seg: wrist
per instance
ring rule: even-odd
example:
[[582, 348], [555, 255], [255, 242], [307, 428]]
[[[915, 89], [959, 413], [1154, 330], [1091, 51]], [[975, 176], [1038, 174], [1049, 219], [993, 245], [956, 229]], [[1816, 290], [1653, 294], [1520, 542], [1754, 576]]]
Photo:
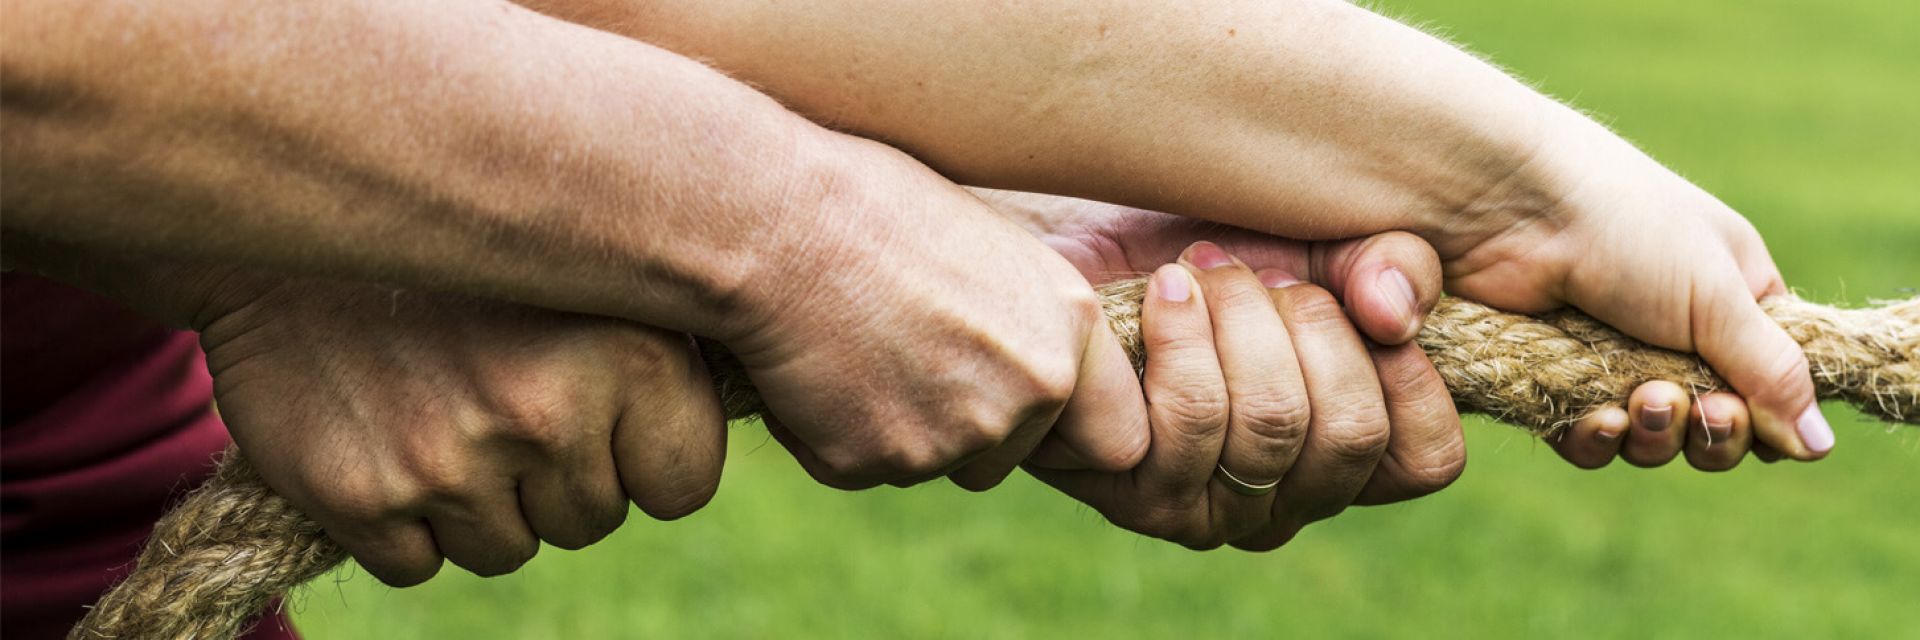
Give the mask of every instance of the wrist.
[[771, 196], [757, 207], [746, 207], [725, 237], [747, 239], [730, 247], [724, 259], [678, 267], [685, 272], [702, 271], [704, 297], [700, 305], [710, 321], [688, 331], [714, 338], [740, 354], [763, 350], [779, 342], [779, 324], [810, 303], [843, 291], [879, 250], [879, 239], [889, 235], [884, 226], [897, 221], [899, 203], [885, 201], [883, 194], [900, 192], [902, 182], [887, 156], [892, 148], [818, 128], [795, 135], [791, 153], [772, 175]]
[[1576, 202], [1594, 176], [1605, 166], [1624, 160], [1616, 141], [1637, 154], [1602, 126], [1572, 108], [1536, 93], [1531, 105], [1506, 124], [1514, 134], [1502, 138], [1489, 135], [1485, 156], [1469, 165], [1478, 169], [1468, 188], [1457, 190], [1452, 197], [1435, 197], [1436, 206], [1418, 218], [1411, 230], [1429, 240], [1444, 260], [1450, 260], [1504, 232], [1537, 224], [1560, 225], [1576, 212]]

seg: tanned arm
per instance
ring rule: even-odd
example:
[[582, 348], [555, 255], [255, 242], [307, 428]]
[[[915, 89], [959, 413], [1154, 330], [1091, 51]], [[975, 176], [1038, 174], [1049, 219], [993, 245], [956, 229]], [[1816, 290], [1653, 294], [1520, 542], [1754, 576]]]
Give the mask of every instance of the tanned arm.
[[761, 221], [820, 200], [834, 179], [827, 133], [738, 82], [676, 54], [502, 4], [466, 2], [292, 2], [267, 5], [219, 0], [169, 2], [22, 0], [4, 5], [4, 200], [6, 230], [84, 246], [242, 263], [300, 273], [442, 286], [571, 309], [621, 315], [680, 330], [725, 325], [730, 297], [746, 283], [782, 267], [791, 231]]

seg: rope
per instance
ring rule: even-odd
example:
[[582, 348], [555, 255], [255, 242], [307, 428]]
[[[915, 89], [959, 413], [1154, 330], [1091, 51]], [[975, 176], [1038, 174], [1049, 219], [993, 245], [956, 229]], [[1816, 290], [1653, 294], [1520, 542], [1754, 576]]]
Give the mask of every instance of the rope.
[[[340, 564], [348, 557], [306, 516], [266, 486], [238, 452], [230, 448], [215, 478], [196, 490], [159, 521], [132, 574], [102, 598], [70, 634], [69, 639], [112, 638], [224, 639], [233, 637], [273, 599]], [[1428, 353], [1462, 412], [1483, 413], [1544, 436], [1602, 406], [1621, 405], [1638, 383], [1658, 379], [1674, 380], [1701, 392], [1723, 388], [1725, 384], [1695, 357], [1645, 345], [1579, 313], [1566, 310], [1534, 318], [1509, 314], [1456, 298], [1444, 298], [1429, 317], [1416, 342]], [[1766, 312], [1805, 348], [1820, 398], [1845, 401], [1865, 412], [1897, 423], [1920, 424], [1920, 299], [1846, 311], [1781, 295], [1765, 302]], [[739, 362], [713, 344], [702, 344], [729, 418], [753, 417], [766, 411]], [[1138, 315], [1146, 281], [1133, 279], [1102, 288], [1108, 318], [1138, 370], [1144, 362]]]

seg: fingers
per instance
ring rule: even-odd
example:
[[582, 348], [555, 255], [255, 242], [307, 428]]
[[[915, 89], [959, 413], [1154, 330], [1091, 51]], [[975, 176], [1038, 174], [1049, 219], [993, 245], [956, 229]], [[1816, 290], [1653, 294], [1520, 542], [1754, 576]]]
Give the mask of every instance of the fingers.
[[1331, 295], [1316, 286], [1298, 284], [1273, 291], [1273, 299], [1290, 333], [1301, 364], [1311, 408], [1309, 431], [1297, 461], [1275, 494], [1274, 519], [1267, 530], [1233, 543], [1237, 547], [1252, 550], [1273, 549], [1292, 535], [1290, 525], [1303, 525], [1338, 514], [1358, 496], [1385, 452], [1390, 436], [1382, 391], [1364, 343], [1346, 319]]
[[327, 536], [353, 557], [362, 568], [385, 584], [398, 588], [410, 587], [424, 582], [434, 576], [443, 564], [443, 558], [434, 541], [432, 533], [422, 520], [399, 520], [359, 525], [330, 526], [316, 514], [316, 520], [325, 526]]
[[[703, 362], [695, 356], [692, 343], [682, 335], [622, 326], [615, 365], [622, 374], [601, 392], [568, 402], [584, 420], [616, 415], [607, 426], [584, 424], [565, 427], [579, 437], [562, 440], [567, 446], [540, 450], [541, 460], [520, 478], [519, 503], [527, 525], [540, 539], [561, 548], [578, 549], [604, 538], [626, 520], [629, 499], [652, 517], [665, 520], [681, 517], [703, 506], [716, 491], [725, 452], [725, 423]], [[590, 410], [591, 398], [605, 398], [606, 409]]]
[[627, 512], [627, 498], [619, 482], [611, 451], [601, 450], [581, 452], [587, 454], [527, 475], [519, 487], [519, 503], [528, 525], [538, 538], [563, 549], [579, 549], [602, 539], [624, 522]]
[[1346, 308], [1353, 322], [1366, 336], [1381, 344], [1396, 345], [1411, 341], [1441, 294], [1443, 277], [1438, 256], [1427, 242], [1409, 233], [1394, 231], [1351, 240], [1315, 243], [1311, 255], [1311, 280], [1337, 295]]
[[[1077, 384], [1052, 427], [1053, 434], [1072, 452], [1072, 457], [1093, 470], [1119, 472], [1134, 468], [1148, 452], [1150, 433], [1146, 409], [1141, 402], [1141, 382], [1118, 340], [1104, 320], [1098, 320], [1092, 325]], [[1048, 416], [1036, 416], [1030, 419], [1048, 420]]]
[[[1147, 363], [1143, 378], [1153, 439], [1151, 448], [1132, 476], [1146, 499], [1165, 504], [1201, 504], [1227, 432], [1230, 399], [1217, 353], [1209, 299], [1215, 292], [1206, 291], [1192, 272], [1179, 265], [1167, 265], [1155, 272], [1142, 316], [1144, 346], [1147, 351]], [[1206, 525], [1206, 513], [1189, 513], [1188, 525], [1195, 529]]]
[[[958, 486], [971, 491], [985, 491], [998, 485], [1025, 460], [1032, 458], [1044, 439], [1051, 434], [1050, 428], [1055, 419], [1054, 415], [1043, 415], [1026, 421], [1015, 429], [1000, 445], [966, 460], [947, 476]], [[1063, 440], [1054, 437], [1053, 442], [1058, 444], [1043, 456], [1058, 468], [1087, 468], [1091, 466]]]
[[1593, 469], [1606, 466], [1616, 455], [1639, 467], [1658, 467], [1684, 452], [1689, 464], [1703, 471], [1723, 471], [1735, 467], [1750, 450], [1765, 459], [1768, 453], [1752, 440], [1751, 417], [1741, 397], [1727, 392], [1714, 392], [1695, 398], [1679, 384], [1656, 380], [1639, 386], [1631, 395], [1626, 407], [1609, 407], [1598, 410], [1547, 440], [1557, 453], [1578, 467]]
[[1693, 467], [1705, 471], [1722, 471], [1734, 468], [1746, 454], [1752, 444], [1751, 418], [1746, 405], [1737, 395], [1723, 392], [1705, 394], [1690, 413], [1688, 423], [1689, 433], [1684, 451], [1688, 461]]
[[694, 355], [692, 344], [679, 335], [654, 332], [654, 349], [636, 349], [628, 370], [641, 372], [627, 388], [629, 400], [614, 429], [611, 448], [623, 494], [652, 518], [667, 520], [683, 517], [703, 507], [718, 490], [726, 453], [726, 421], [704, 362]]
[[[556, 432], [546, 427], [575, 426], [564, 421], [535, 428], [524, 419], [503, 416], [527, 415], [500, 407], [524, 406], [523, 399], [501, 393], [487, 409], [487, 417], [468, 416], [479, 422], [418, 430], [402, 450], [397, 466], [406, 473], [393, 481], [402, 489], [382, 492], [395, 498], [394, 511], [424, 519], [437, 550], [450, 562], [480, 576], [502, 575], [516, 570], [536, 554], [540, 544], [522, 512], [519, 481], [526, 470], [539, 465], [539, 459], [525, 453], [531, 440], [528, 434]], [[497, 446], [482, 454], [471, 449], [468, 434], [481, 434]], [[503, 431], [516, 433], [504, 441], [496, 436]], [[456, 425], [462, 418], [448, 418]]]
[[1638, 430], [1655, 433], [1664, 433], [1678, 426], [1691, 409], [1691, 395], [1686, 389], [1675, 383], [1666, 381], [1652, 381], [1639, 386], [1630, 397], [1627, 408], [1632, 427]]
[[1142, 337], [1148, 360], [1143, 378], [1152, 440], [1140, 463], [1131, 471], [1118, 474], [1027, 465], [1030, 473], [1053, 487], [1095, 508], [1119, 527], [1192, 546], [1202, 546], [1210, 536], [1205, 486], [1220, 452], [1226, 427], [1228, 399], [1214, 344], [1213, 329], [1204, 295], [1192, 273], [1181, 265], [1165, 265], [1151, 277], [1142, 310]]
[[1545, 439], [1560, 456], [1576, 466], [1585, 469], [1597, 469], [1607, 466], [1617, 457], [1631, 427], [1627, 411], [1619, 407], [1606, 407], [1588, 415], [1556, 433], [1548, 435]]
[[[1212, 318], [1213, 348], [1221, 380], [1194, 382], [1225, 383], [1225, 435], [1216, 460], [1197, 462], [1194, 471], [1218, 474], [1208, 486], [1213, 523], [1211, 545], [1235, 539], [1266, 524], [1271, 516], [1272, 490], [1285, 477], [1294, 462], [1308, 428], [1310, 408], [1303, 376], [1286, 327], [1275, 310], [1267, 289], [1296, 283], [1294, 277], [1273, 269], [1257, 276], [1214, 244], [1203, 242], [1195, 244], [1182, 259], [1206, 293], [1207, 316]], [[1148, 331], [1167, 329], [1153, 325]]]
[[1711, 224], [1724, 236], [1751, 294], [1757, 299], [1787, 292], [1784, 281], [1761, 236], [1751, 222], [1730, 208], [1712, 208]]
[[427, 519], [435, 544], [447, 560], [479, 576], [490, 577], [512, 572], [534, 557], [539, 549], [539, 541], [522, 516], [517, 487], [497, 485], [483, 488], [468, 488], [458, 492], [460, 502], [438, 502], [428, 508]]
[[1755, 438], [1796, 461], [1822, 458], [1834, 446], [1834, 435], [1816, 403], [1807, 361], [1799, 345], [1760, 309], [1743, 278], [1729, 275], [1698, 291], [1693, 300], [1694, 342], [1702, 357], [1749, 403]]
[[1369, 351], [1384, 396], [1391, 431], [1385, 455], [1354, 503], [1365, 505], [1384, 504], [1412, 499], [1436, 492], [1451, 484], [1465, 470], [1466, 452], [1460, 419], [1444, 381], [1418, 345], [1402, 344], [1391, 346], [1369, 345]]
[[1621, 457], [1631, 464], [1642, 467], [1657, 467], [1665, 464], [1679, 454], [1687, 436], [1683, 423], [1690, 409], [1690, 394], [1677, 384], [1664, 381], [1644, 383], [1630, 396], [1626, 412], [1632, 426], [1621, 449]]

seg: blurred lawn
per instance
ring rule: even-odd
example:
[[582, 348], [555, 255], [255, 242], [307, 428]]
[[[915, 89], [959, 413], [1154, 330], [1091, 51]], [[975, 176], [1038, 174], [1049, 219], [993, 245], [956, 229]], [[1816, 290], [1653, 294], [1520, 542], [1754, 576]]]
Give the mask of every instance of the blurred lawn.
[[[1529, 438], [1502, 426], [1470, 422], [1471, 467], [1454, 488], [1416, 503], [1360, 510], [1310, 529], [1289, 547], [1271, 554], [1195, 553], [1114, 530], [1093, 513], [1021, 477], [988, 495], [971, 495], [948, 485], [847, 495], [814, 485], [757, 427], [737, 428], [724, 487], [713, 506], [684, 521], [660, 525], [639, 516], [603, 544], [576, 553], [550, 549], [516, 575], [483, 581], [451, 567], [425, 587], [395, 591], [351, 570], [293, 602], [298, 624], [312, 638], [877, 637], [1193, 637], [1266, 636], [1916, 637], [1920, 627], [1920, 429], [1898, 434], [1839, 407], [1828, 407], [1842, 433], [1838, 451], [1820, 465], [1748, 465], [1724, 475], [1615, 466], [1595, 473], [1574, 470]], [[1920, 123], [1920, 3], [1885, 0], [1810, 3], [1784, 0], [1583, 3], [1458, 0], [1444, 3], [1385, 2], [1387, 11], [1439, 28], [1553, 93], [1607, 117], [1614, 126], [1754, 219], [1791, 282], [1817, 300], [1850, 302], [1909, 295], [1920, 282]]]

